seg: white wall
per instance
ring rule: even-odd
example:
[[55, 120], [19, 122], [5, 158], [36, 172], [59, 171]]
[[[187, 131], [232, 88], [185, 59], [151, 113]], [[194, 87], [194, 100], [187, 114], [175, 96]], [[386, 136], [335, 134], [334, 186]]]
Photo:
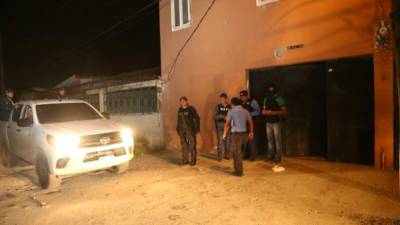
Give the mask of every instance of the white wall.
[[135, 139], [140, 139], [144, 138], [148, 141], [151, 147], [155, 147], [160, 146], [163, 144], [160, 114], [158, 113], [153, 113], [149, 114], [111, 114], [110, 119], [117, 122], [129, 127], [134, 130]]

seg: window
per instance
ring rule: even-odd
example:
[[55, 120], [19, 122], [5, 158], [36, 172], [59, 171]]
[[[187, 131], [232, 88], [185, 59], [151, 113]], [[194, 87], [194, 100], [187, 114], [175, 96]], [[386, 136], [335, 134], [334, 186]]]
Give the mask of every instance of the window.
[[39, 122], [43, 124], [59, 123], [66, 122], [76, 121], [91, 120], [103, 119], [98, 112], [95, 111], [92, 107], [85, 103], [60, 103], [58, 104], [44, 104], [36, 106], [36, 111]]
[[98, 110], [100, 110], [99, 94], [92, 94], [90, 95], [85, 95], [83, 99], [89, 103]]
[[12, 120], [15, 122], [19, 120], [20, 119], [20, 115], [22, 110], [22, 105], [16, 105], [13, 111]]
[[143, 88], [124, 91], [113, 92], [107, 93], [107, 112], [114, 114], [139, 113], [150, 113], [158, 111], [158, 104], [157, 89], [152, 87], [150, 88]]
[[171, 0], [171, 12], [172, 30], [175, 31], [190, 27], [191, 23], [191, 0]]
[[279, 1], [280, 0], [256, 0], [256, 4], [257, 6], [261, 6], [272, 3]]
[[22, 119], [29, 119], [33, 121], [33, 114], [31, 106], [27, 105], [24, 109], [24, 113], [23, 114]]

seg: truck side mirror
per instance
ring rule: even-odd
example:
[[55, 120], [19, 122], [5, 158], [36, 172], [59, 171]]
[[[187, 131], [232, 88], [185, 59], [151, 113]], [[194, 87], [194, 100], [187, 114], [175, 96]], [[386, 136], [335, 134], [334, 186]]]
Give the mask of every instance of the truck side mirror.
[[31, 118], [26, 118], [18, 120], [17, 124], [19, 125], [17, 126], [24, 127], [31, 127], [33, 124], [33, 122]]

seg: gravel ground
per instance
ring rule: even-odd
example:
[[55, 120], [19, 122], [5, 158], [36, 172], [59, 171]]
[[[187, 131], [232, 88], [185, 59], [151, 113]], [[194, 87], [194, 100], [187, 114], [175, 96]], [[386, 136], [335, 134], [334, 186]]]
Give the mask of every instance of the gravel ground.
[[385, 172], [368, 167], [355, 165], [334, 163], [302, 158], [286, 158], [283, 164], [287, 171], [281, 173], [273, 173], [269, 164], [263, 161], [245, 162], [245, 173], [243, 177], [232, 176], [232, 162], [226, 160], [220, 163], [211, 158], [201, 157], [196, 167], [179, 166], [179, 153], [164, 151], [159, 153], [136, 157], [132, 162], [129, 170], [126, 174], [117, 175], [104, 171], [77, 176], [64, 180], [60, 191], [50, 192], [40, 189], [37, 185], [36, 177], [32, 166], [20, 166], [11, 169], [0, 167], [0, 224], [47, 225], [100, 225], [104, 224], [117, 225], [141, 224], [145, 225], [172, 224], [213, 224], [218, 225], [225, 224], [240, 225], [253, 224], [284, 225], [353, 224], [378, 225], [385, 224], [400, 225], [400, 199], [397, 173]]

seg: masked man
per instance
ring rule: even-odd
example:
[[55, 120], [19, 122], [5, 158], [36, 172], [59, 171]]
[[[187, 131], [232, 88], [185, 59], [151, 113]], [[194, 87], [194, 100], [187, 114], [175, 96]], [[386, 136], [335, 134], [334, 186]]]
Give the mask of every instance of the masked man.
[[287, 113], [287, 109], [283, 97], [277, 92], [277, 88], [273, 83], [267, 87], [267, 95], [264, 99], [262, 114], [265, 116], [266, 124], [266, 129], [268, 145], [267, 158], [272, 160], [274, 164], [273, 171], [276, 172], [281, 172], [286, 170], [278, 164], [282, 161], [282, 142], [283, 144], [282, 135], [282, 120], [283, 116]]

